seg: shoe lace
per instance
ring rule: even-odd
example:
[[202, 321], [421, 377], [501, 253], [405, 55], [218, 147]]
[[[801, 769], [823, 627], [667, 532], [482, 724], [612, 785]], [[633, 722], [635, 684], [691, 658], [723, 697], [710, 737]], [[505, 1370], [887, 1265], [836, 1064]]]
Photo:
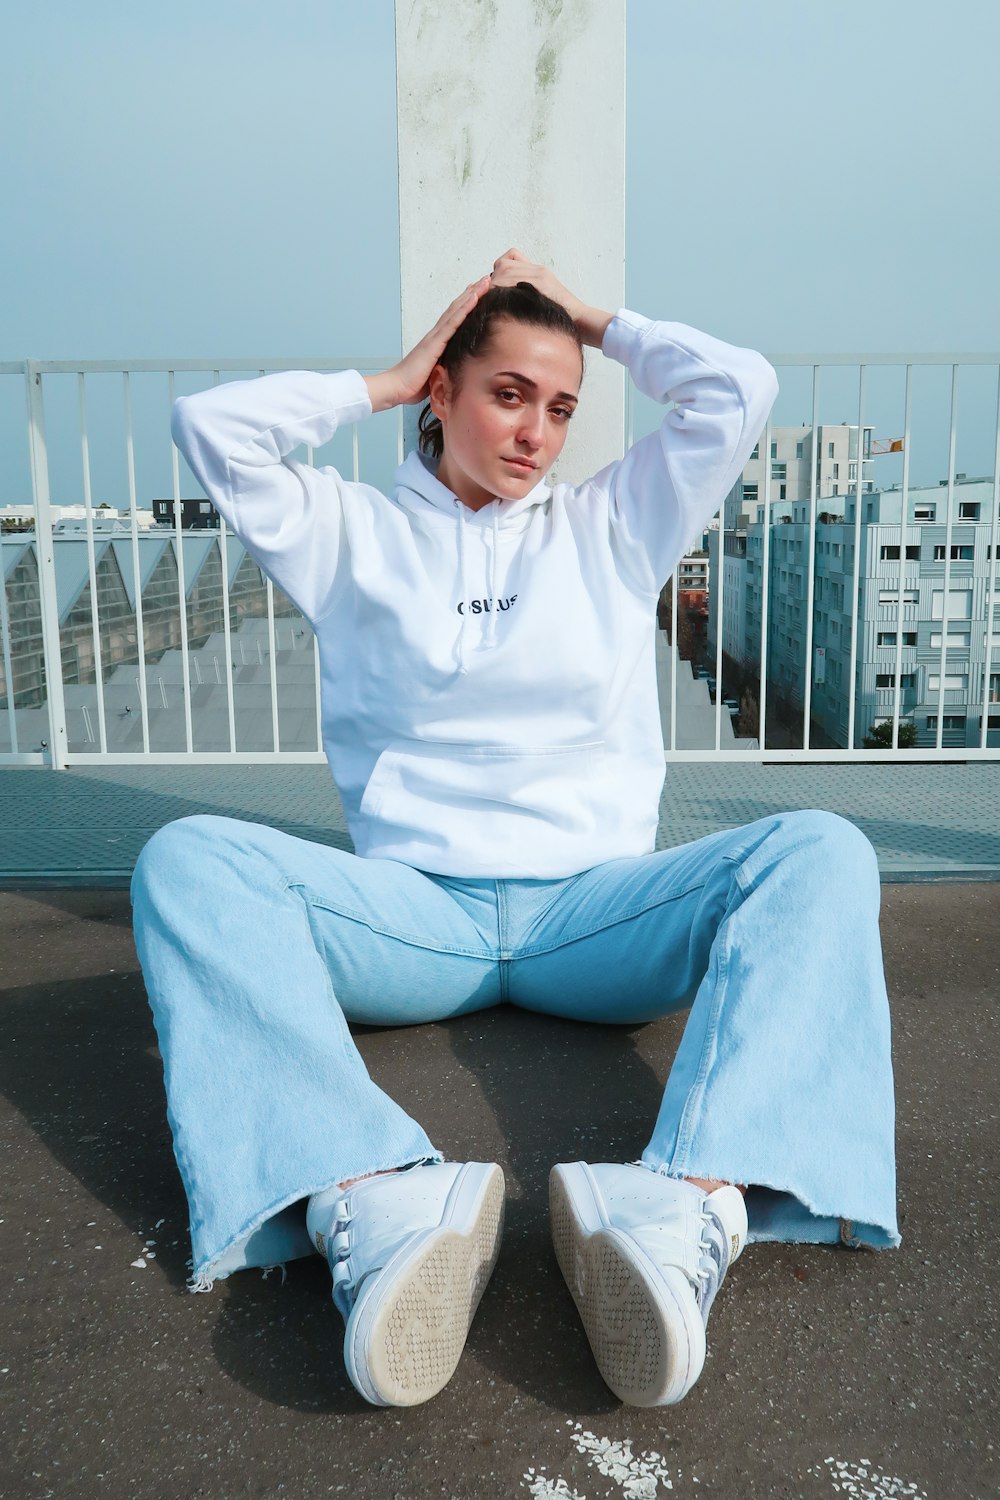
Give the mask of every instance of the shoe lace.
[[727, 1241], [725, 1229], [717, 1213], [706, 1207], [700, 1212], [701, 1228], [698, 1265], [695, 1275], [695, 1290], [699, 1308], [706, 1319], [724, 1274], [726, 1262]]
[[327, 1254], [333, 1278], [333, 1299], [346, 1315], [353, 1303], [355, 1293], [352, 1271], [349, 1264], [351, 1246], [350, 1231], [352, 1216], [347, 1199], [340, 1199], [335, 1206], [335, 1218], [327, 1244]]

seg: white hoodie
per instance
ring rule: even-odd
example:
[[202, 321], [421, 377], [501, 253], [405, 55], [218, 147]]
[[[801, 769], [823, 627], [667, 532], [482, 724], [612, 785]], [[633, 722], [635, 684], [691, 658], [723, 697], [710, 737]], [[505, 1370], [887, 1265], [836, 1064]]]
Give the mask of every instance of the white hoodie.
[[396, 473], [392, 496], [288, 457], [301, 444], [321, 447], [340, 426], [371, 414], [367, 388], [359, 373], [284, 373], [222, 385], [175, 402], [173, 438], [218, 510], [258, 563], [298, 607], [317, 635], [321, 666], [324, 745], [358, 855], [397, 860], [430, 872], [469, 878], [556, 878], [653, 849], [665, 767], [654, 666], [655, 600], [680, 558], [718, 510], [751, 454], [778, 391], [774, 370], [759, 353], [734, 347], [679, 323], [656, 322], [622, 309], [606, 329], [602, 352], [626, 365], [639, 391], [661, 402], [673, 402], [658, 431], [637, 441], [625, 456], [579, 486], [539, 484], [520, 500], [498, 499], [473, 512], [439, 482], [424, 459], [412, 452]]

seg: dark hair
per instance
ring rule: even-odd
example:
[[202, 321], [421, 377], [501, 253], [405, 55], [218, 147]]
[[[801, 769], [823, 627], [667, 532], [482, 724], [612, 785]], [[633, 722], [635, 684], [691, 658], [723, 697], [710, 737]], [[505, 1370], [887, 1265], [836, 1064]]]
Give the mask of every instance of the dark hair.
[[[575, 342], [582, 355], [582, 340], [574, 320], [561, 304], [541, 293], [530, 282], [520, 282], [514, 287], [492, 288], [484, 294], [447, 343], [438, 361], [456, 385], [459, 372], [466, 360], [482, 354], [490, 344], [496, 322], [509, 319], [525, 325], [549, 329], [566, 334]], [[444, 448], [442, 424], [427, 403], [420, 413], [419, 424], [419, 451], [439, 460]]]

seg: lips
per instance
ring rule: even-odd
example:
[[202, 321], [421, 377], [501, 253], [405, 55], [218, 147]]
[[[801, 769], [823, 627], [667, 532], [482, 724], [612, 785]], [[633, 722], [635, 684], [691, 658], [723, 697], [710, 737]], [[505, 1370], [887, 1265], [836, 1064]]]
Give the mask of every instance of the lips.
[[518, 459], [505, 457], [503, 461], [524, 472], [533, 472], [538, 466], [534, 463], [529, 461]]

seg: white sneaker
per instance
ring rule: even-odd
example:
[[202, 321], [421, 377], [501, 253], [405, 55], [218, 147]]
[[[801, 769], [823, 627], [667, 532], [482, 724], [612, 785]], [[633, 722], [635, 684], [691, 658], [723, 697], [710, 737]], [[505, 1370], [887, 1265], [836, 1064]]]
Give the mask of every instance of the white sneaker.
[[334, 1189], [309, 1199], [306, 1225], [316, 1247], [327, 1256], [333, 1275], [333, 1299], [346, 1321], [344, 1354], [348, 1376], [359, 1393], [374, 1406], [417, 1405], [438, 1393], [454, 1373], [482, 1294], [497, 1259], [503, 1219], [504, 1177], [497, 1164], [446, 1162], [363, 1179], [347, 1189]]
[[550, 1203], [553, 1239], [558, 1263], [575, 1302], [602, 1377], [621, 1401], [638, 1407], [677, 1403], [695, 1385], [705, 1361], [707, 1313], [729, 1266], [741, 1253], [748, 1232], [744, 1198], [736, 1187], [724, 1186], [708, 1194], [693, 1184], [658, 1174], [640, 1165], [579, 1163], [554, 1166], [550, 1175]]

